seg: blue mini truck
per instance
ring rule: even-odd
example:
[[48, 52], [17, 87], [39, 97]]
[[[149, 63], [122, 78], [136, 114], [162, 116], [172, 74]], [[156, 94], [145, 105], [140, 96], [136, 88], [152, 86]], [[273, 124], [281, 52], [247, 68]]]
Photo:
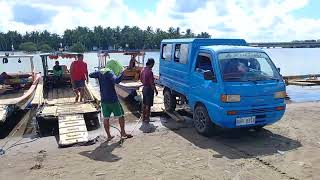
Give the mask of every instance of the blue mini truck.
[[283, 117], [286, 107], [285, 103], [286, 91], [286, 86], [279, 71], [270, 58], [262, 49], [248, 46], [245, 40], [241, 39], [171, 39], [169, 40], [163, 40], [161, 44], [159, 73], [160, 77], [160, 83], [164, 88], [164, 104], [166, 111], [174, 111], [177, 104], [181, 105], [186, 104], [192, 109], [195, 128], [200, 134], [207, 135], [213, 134], [217, 129], [226, 128], [252, 128], [259, 130], [266, 125], [274, 123]]

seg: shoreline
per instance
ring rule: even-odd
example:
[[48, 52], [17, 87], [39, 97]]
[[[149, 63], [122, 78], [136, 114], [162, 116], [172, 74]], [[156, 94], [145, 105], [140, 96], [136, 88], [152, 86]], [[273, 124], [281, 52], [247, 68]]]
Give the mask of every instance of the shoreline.
[[[164, 117], [153, 117], [152, 122], [157, 128], [153, 133], [145, 134], [140, 131], [138, 126], [133, 133], [135, 138], [126, 140], [120, 145], [118, 137], [108, 143], [101, 140], [92, 145], [84, 146], [77, 146], [66, 148], [58, 148], [54, 137], [41, 138], [33, 142], [12, 148], [4, 155], [0, 157], [0, 179], [41, 179], [45, 178], [66, 179], [162, 179], [256, 179], [263, 177], [267, 179], [312, 179], [320, 176], [320, 160], [318, 154], [320, 147], [320, 126], [318, 122], [320, 116], [318, 112], [319, 102], [288, 103], [285, 115], [281, 120], [259, 132], [251, 131], [227, 131], [217, 136], [209, 138], [198, 135], [195, 131], [189, 118], [184, 116], [186, 122], [178, 123], [171, 119]], [[127, 124], [127, 130], [131, 131], [136, 121]], [[113, 129], [112, 133], [117, 136], [117, 131]], [[25, 138], [22, 142], [33, 139]], [[13, 140], [20, 140], [16, 136]], [[0, 140], [2, 146], [4, 140]], [[113, 120], [116, 125], [118, 122]]]

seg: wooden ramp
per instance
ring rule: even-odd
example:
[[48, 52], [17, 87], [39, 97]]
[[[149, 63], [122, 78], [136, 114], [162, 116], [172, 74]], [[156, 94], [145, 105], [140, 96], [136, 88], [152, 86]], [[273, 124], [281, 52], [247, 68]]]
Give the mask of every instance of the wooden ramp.
[[64, 115], [58, 116], [59, 128], [59, 141], [58, 143], [60, 147], [72, 145], [72, 144], [83, 143], [88, 142], [88, 132], [86, 126], [85, 121], [82, 114], [73, 114], [71, 115]]
[[177, 122], [184, 122], [185, 120], [179, 113], [175, 111], [171, 112], [169, 112], [164, 109], [162, 110], [171, 118]]

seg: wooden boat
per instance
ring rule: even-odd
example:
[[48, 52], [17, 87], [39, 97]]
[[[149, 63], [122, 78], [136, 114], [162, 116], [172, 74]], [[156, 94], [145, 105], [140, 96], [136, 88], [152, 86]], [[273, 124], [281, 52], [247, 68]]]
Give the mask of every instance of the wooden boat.
[[86, 84], [85, 91], [85, 101], [80, 103], [75, 103], [75, 96], [71, 84], [70, 72], [66, 65], [61, 65], [64, 70], [62, 77], [59, 81], [55, 81], [55, 79], [51, 69], [53, 68], [54, 61], [58, 61], [65, 59], [73, 60], [77, 59], [77, 53], [58, 52], [53, 54], [41, 54], [40, 56], [42, 60], [43, 68], [43, 85], [42, 96], [39, 101], [43, 103], [36, 116], [36, 118], [38, 125], [38, 129], [41, 136], [58, 135], [58, 142], [59, 146], [65, 146], [77, 143], [89, 141], [88, 130], [92, 130], [99, 127], [98, 113], [100, 112], [100, 99], [93, 94], [90, 85]]
[[3, 72], [0, 76], [1, 81], [0, 88], [0, 125], [3, 125], [10, 121], [12, 115], [21, 110], [25, 110], [31, 102], [35, 94], [36, 88], [41, 77], [39, 73], [35, 73], [34, 68], [33, 59], [34, 55], [12, 55], [6, 54], [5, 56], [1, 55], [0, 58], [2, 59], [4, 64], [9, 63], [13, 60], [18, 60], [19, 64], [23, 61], [29, 60], [30, 64], [30, 73], [24, 73], [21, 72], [17, 73], [9, 73]]
[[320, 74], [315, 74], [311, 75], [303, 75], [289, 76], [285, 76], [283, 77], [287, 85], [291, 85], [304, 86], [315, 86], [320, 85], [320, 79], [318, 79], [320, 76]]
[[[138, 100], [139, 102], [138, 94], [137, 92], [142, 85], [142, 84], [139, 79], [140, 79], [140, 73], [144, 66], [144, 63], [145, 53], [141, 51], [125, 51], [127, 52], [122, 52], [124, 56], [125, 55], [129, 56], [132, 58], [137, 58], [136, 61], [136, 65], [134, 68], [128, 69], [127, 70], [127, 66], [124, 66], [125, 69], [124, 74], [124, 79], [121, 83], [117, 84], [116, 84], [115, 88], [118, 95], [120, 97], [126, 100]], [[99, 64], [98, 69], [104, 68], [106, 66], [107, 62], [110, 57], [110, 52], [106, 51], [100, 51], [98, 54], [99, 60]]]

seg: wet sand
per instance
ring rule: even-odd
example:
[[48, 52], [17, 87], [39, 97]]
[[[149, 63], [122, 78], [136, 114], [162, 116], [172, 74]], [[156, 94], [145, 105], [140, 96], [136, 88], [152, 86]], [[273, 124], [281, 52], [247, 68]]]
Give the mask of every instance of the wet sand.
[[[6, 154], [0, 157], [0, 179], [246, 179], [320, 179], [320, 123], [319, 102], [293, 103], [288, 105], [284, 118], [276, 124], [269, 126], [260, 132], [250, 131], [225, 131], [221, 135], [208, 138], [198, 135], [193, 128], [190, 117], [185, 117], [186, 121], [182, 123], [178, 123], [166, 117], [152, 117], [153, 123], [157, 128], [153, 133], [145, 134], [139, 130], [140, 125], [134, 131], [134, 138], [126, 140], [121, 144], [118, 136], [110, 142], [99, 141], [93, 145], [72, 147], [59, 149], [54, 137], [42, 138], [30, 143], [11, 148]], [[127, 115], [128, 123], [127, 127], [128, 131], [132, 130], [138, 118], [132, 115]], [[101, 128], [91, 133], [93, 136], [105, 133]], [[8, 144], [19, 140], [18, 136]], [[29, 141], [31, 138], [25, 138], [21, 142]], [[117, 130], [112, 129], [113, 134], [118, 134]], [[0, 146], [5, 142], [1, 139]]]

